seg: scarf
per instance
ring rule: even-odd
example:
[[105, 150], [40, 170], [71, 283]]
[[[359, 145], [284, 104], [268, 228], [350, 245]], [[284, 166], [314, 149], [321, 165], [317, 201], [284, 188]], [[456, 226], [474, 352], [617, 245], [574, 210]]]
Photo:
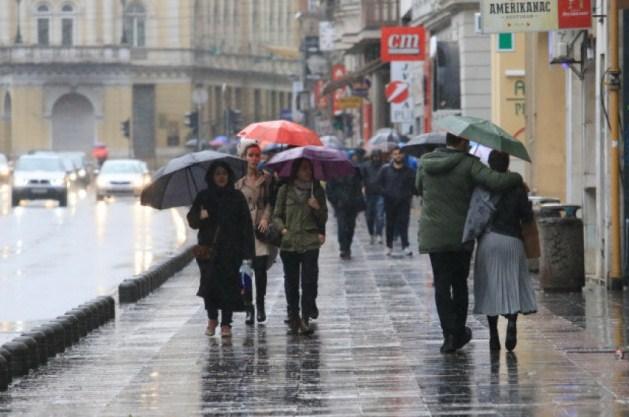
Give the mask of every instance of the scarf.
[[303, 203], [309, 198], [312, 191], [313, 183], [312, 181], [301, 181], [295, 178], [294, 182], [295, 190], [299, 201]]

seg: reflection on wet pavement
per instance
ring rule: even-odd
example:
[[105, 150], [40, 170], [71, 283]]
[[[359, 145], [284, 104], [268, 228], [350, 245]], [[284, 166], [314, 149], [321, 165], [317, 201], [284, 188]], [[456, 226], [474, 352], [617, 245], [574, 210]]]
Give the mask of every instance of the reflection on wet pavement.
[[[204, 336], [206, 318], [199, 299], [194, 296], [198, 280], [196, 265], [191, 265], [152, 295], [119, 311], [115, 322], [101, 328], [65, 354], [13, 385], [8, 392], [0, 395], [0, 415], [47, 416], [395, 416], [629, 416], [629, 361], [616, 360], [612, 351], [617, 343], [624, 344], [624, 294], [609, 294], [598, 289], [587, 289], [581, 294], [540, 294], [540, 313], [519, 318], [519, 341], [515, 353], [490, 353], [485, 317], [470, 316], [474, 339], [464, 350], [452, 355], [440, 355], [441, 335], [434, 304], [427, 257], [398, 260], [386, 259], [380, 246], [370, 246], [361, 222], [354, 260], [341, 263], [333, 237], [322, 252], [319, 299], [320, 314], [313, 337], [299, 337], [286, 334], [282, 276], [279, 264], [271, 270], [268, 294], [268, 323], [246, 328], [243, 313], [236, 314], [232, 340]], [[500, 330], [503, 336], [506, 324], [501, 319]]]

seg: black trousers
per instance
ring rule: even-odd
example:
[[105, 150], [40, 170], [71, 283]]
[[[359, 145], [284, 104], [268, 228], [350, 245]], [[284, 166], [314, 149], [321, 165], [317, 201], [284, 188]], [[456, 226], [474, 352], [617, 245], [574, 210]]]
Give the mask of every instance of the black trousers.
[[386, 233], [386, 244], [388, 248], [392, 248], [396, 231], [401, 238], [403, 248], [409, 247], [408, 231], [410, 216], [411, 200], [398, 200], [390, 199], [385, 197]]
[[256, 304], [260, 305], [264, 303], [266, 293], [267, 285], [267, 271], [268, 255], [263, 256], [257, 256], [254, 258], [252, 267], [253, 267], [255, 277], [256, 295]]
[[[219, 310], [208, 298], [204, 298], [204, 303], [206, 311], [207, 311], [208, 319], [213, 320], [218, 320], [218, 316]], [[221, 321], [220, 325], [222, 326], [226, 325], [231, 327], [233, 313], [231, 310], [221, 309]]]
[[335, 212], [337, 220], [338, 232], [338, 240], [341, 252], [350, 253], [354, 234], [357, 214], [356, 210], [336, 209]]
[[[280, 251], [280, 256], [282, 260], [284, 272], [284, 284], [287, 303], [287, 309], [289, 317], [298, 317], [300, 312], [300, 304], [302, 317], [308, 317], [313, 311], [317, 294], [318, 276], [318, 265], [319, 249], [307, 251], [303, 253], [288, 251]], [[301, 285], [301, 298], [300, 295], [300, 283]]]
[[448, 334], [458, 337], [463, 334], [464, 328], [466, 323], [468, 306], [468, 295], [467, 278], [469, 274], [471, 257], [471, 251], [463, 251], [445, 252], [434, 252], [429, 254], [432, 266], [434, 279], [435, 297], [436, 304], [441, 326], [444, 336]]

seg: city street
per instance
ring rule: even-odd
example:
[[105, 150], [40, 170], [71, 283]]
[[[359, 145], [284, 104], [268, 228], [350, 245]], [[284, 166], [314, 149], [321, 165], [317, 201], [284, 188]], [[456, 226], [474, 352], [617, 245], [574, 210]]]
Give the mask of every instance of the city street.
[[93, 192], [82, 189], [75, 190], [70, 194], [67, 208], [62, 208], [52, 201], [24, 201], [20, 207], [11, 208], [10, 187], [2, 184], [0, 192], [0, 292], [2, 299], [0, 306], [0, 344], [42, 321], [50, 319], [98, 295], [110, 295], [122, 280], [148, 268], [151, 264], [172, 253], [185, 242], [189, 234], [182, 212], [174, 210], [159, 211], [141, 206], [136, 198], [129, 197], [97, 203]]
[[623, 292], [608, 293], [600, 288], [589, 288], [578, 294], [543, 294], [538, 291], [539, 313], [519, 319], [519, 343], [514, 353], [490, 354], [485, 317], [470, 316], [469, 323], [474, 333], [473, 341], [457, 354], [440, 355], [441, 334], [433, 299], [430, 270], [427, 256], [398, 259], [385, 258], [381, 245], [371, 245], [361, 217], [350, 262], [339, 261], [334, 221], [328, 223], [328, 242], [322, 251], [318, 304], [321, 312], [313, 337], [287, 336], [281, 265], [276, 264], [271, 271], [268, 295], [268, 323], [246, 328], [243, 314], [236, 314], [232, 341], [203, 335], [206, 319], [201, 300], [194, 296], [198, 282], [197, 266], [193, 263], [144, 300], [118, 309], [116, 319], [88, 336], [84, 341], [12, 385], [6, 393], [0, 393], [0, 416], [43, 416], [408, 416], [629, 416], [628, 390], [629, 361], [616, 359], [615, 347], [625, 344], [628, 318]]

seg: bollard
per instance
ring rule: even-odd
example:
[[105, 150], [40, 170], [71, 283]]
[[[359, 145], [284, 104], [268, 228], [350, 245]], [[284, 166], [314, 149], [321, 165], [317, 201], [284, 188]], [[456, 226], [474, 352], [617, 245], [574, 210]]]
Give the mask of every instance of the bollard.
[[34, 338], [25, 336], [18, 336], [11, 341], [15, 342], [22, 343], [27, 346], [27, 350], [26, 354], [27, 360], [27, 369], [35, 369], [39, 367], [39, 360], [40, 356], [38, 346], [36, 341]]
[[9, 351], [4, 348], [4, 347], [0, 346], [0, 356], [1, 356], [5, 359], [7, 366], [8, 383], [10, 384], [12, 382], [11, 361], [11, 355]]
[[51, 322], [61, 325], [63, 328], [64, 341], [63, 339], [64, 346], [64, 350], [72, 345], [74, 340], [73, 329], [73, 324], [69, 320], [61, 319], [55, 319]]
[[96, 307], [99, 326], [99, 327], [106, 323], [107, 321], [107, 305], [101, 300], [93, 300], [88, 303]]
[[44, 332], [36, 330], [31, 330], [22, 334], [21, 336], [29, 337], [34, 339], [37, 343], [38, 357], [38, 363], [41, 365], [47, 363], [48, 357], [48, 345], [46, 336]]
[[31, 329], [31, 332], [38, 332], [43, 333], [46, 339], [47, 357], [49, 358], [55, 356], [56, 352], [55, 341], [55, 330], [51, 327], [46, 325], [42, 325]]
[[126, 279], [118, 286], [119, 296], [119, 303], [131, 303], [136, 302], [139, 298], [139, 289], [137, 284], [134, 280], [130, 279]]
[[83, 310], [87, 315], [88, 332], [93, 330], [97, 328], [99, 324], [98, 312], [96, 308], [90, 304], [86, 303], [81, 304], [79, 308]]
[[6, 391], [8, 388], [10, 381], [10, 375], [8, 365], [8, 361], [3, 357], [5, 356], [0, 355], [0, 391]]
[[50, 321], [44, 326], [48, 327], [54, 331], [54, 343], [53, 345], [55, 354], [58, 354], [64, 352], [66, 346], [65, 339], [66, 341], [65, 333], [66, 331], [64, 327], [61, 323]]
[[79, 327], [79, 332], [81, 337], [85, 337], [88, 333], [88, 314], [83, 310], [79, 308], [75, 308], [66, 312], [64, 315], [71, 315], [77, 318]]
[[25, 375], [28, 371], [28, 347], [23, 343], [11, 341], [4, 344], [3, 346], [9, 353], [11, 358], [10, 361], [10, 368], [12, 377], [19, 377]]
[[63, 316], [59, 316], [55, 319], [58, 320], [65, 321], [70, 323], [70, 327], [71, 331], [70, 330], [71, 338], [71, 344], [75, 344], [79, 341], [80, 337], [80, 332], [78, 320], [76, 317], [72, 316], [65, 315]]
[[103, 300], [107, 307], [107, 319], [110, 320], [114, 318], [115, 318], [115, 300], [110, 296], [100, 296], [102, 297], [97, 297], [98, 300]]

